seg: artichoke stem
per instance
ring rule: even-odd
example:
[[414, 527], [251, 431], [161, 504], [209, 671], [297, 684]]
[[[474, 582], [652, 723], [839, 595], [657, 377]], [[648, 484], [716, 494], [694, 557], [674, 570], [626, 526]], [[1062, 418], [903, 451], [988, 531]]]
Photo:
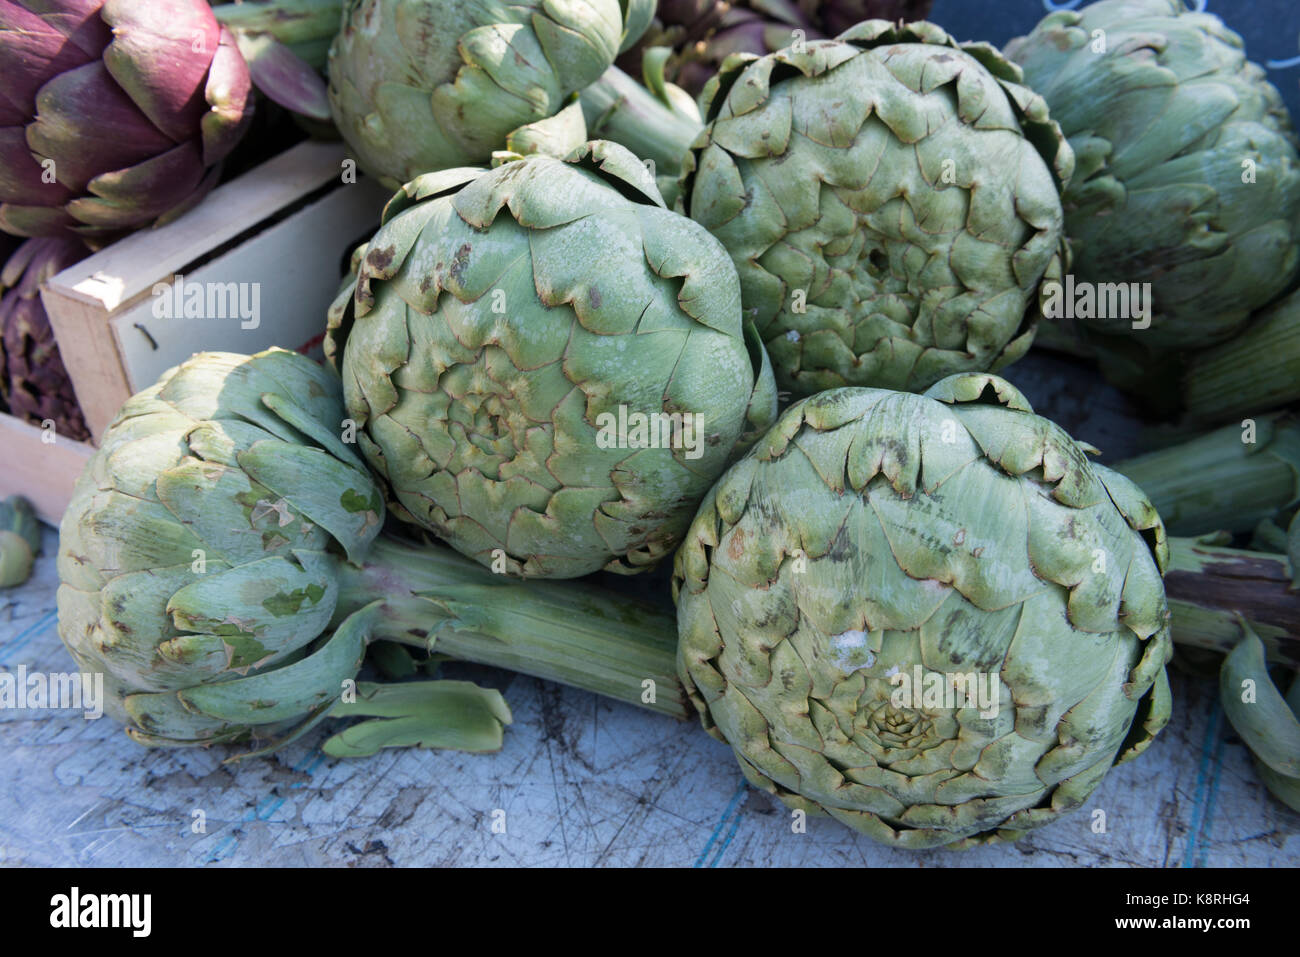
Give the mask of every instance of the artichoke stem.
[[601, 77], [580, 92], [579, 96], [590, 138], [613, 141], [629, 149], [640, 159], [654, 161], [656, 174], [675, 176], [680, 173], [683, 159], [703, 127], [697, 120], [671, 109], [640, 84], [617, 67], [609, 67]]
[[1257, 632], [1264, 643], [1269, 662], [1300, 668], [1300, 592], [1293, 590], [1290, 564], [1284, 555], [1225, 548], [1195, 539], [1170, 537], [1170, 563], [1164, 578], [1175, 643], [1227, 654], [1243, 639], [1242, 621]]
[[1141, 487], [1155, 506], [1171, 535], [1200, 535], [1216, 531], [1245, 532], [1295, 502], [1300, 494], [1300, 423], [1288, 417], [1271, 415], [1254, 418], [1253, 442], [1247, 442], [1248, 432], [1239, 425], [1230, 425], [1169, 448], [1161, 449], [1112, 466]]
[[475, 663], [491, 665], [576, 687], [682, 719], [689, 715], [685, 695], [676, 674], [676, 620], [673, 612], [588, 583], [522, 580], [498, 575], [446, 547], [416, 544], [384, 536], [375, 542], [363, 566], [346, 566], [335, 622], [377, 598], [384, 600], [371, 637], [396, 641]]

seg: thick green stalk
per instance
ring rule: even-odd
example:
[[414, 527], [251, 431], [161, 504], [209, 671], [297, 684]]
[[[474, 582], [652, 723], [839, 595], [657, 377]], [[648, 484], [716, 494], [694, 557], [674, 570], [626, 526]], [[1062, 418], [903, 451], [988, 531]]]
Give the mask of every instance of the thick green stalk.
[[284, 44], [315, 69], [324, 70], [329, 47], [342, 22], [343, 0], [239, 0], [235, 2], [212, 6], [217, 20], [234, 31], [254, 35], [268, 35]]
[[1280, 407], [1300, 399], [1300, 295], [1299, 291], [1254, 318], [1242, 333], [1225, 343], [1197, 353], [1190, 362], [1184, 381], [1185, 404], [1190, 416], [1202, 422], [1219, 422]]
[[610, 140], [626, 147], [642, 160], [653, 160], [656, 174], [674, 177], [680, 172], [683, 158], [703, 128], [699, 121], [667, 106], [647, 89], [617, 67], [610, 67], [600, 78], [580, 92], [579, 97], [587, 124], [589, 137]]
[[1170, 538], [1170, 565], [1164, 577], [1175, 643], [1228, 654], [1241, 641], [1243, 620], [1262, 638], [1270, 662], [1300, 668], [1300, 593], [1293, 589], [1291, 564], [1284, 555], [1231, 549], [1194, 538]]
[[1178, 445], [1163, 449], [1113, 466], [1141, 487], [1155, 506], [1172, 535], [1198, 535], [1216, 531], [1245, 532], [1300, 499], [1300, 420], [1277, 414], [1255, 418], [1253, 432], [1237, 425], [1227, 426]]
[[372, 635], [439, 652], [461, 660], [497, 666], [591, 691], [679, 718], [687, 717], [687, 704], [676, 674], [676, 619], [672, 611], [594, 585], [565, 581], [526, 581], [498, 575], [444, 547], [413, 544], [384, 536], [376, 541], [362, 567], [349, 566], [341, 591], [335, 622], [379, 597], [385, 599]]

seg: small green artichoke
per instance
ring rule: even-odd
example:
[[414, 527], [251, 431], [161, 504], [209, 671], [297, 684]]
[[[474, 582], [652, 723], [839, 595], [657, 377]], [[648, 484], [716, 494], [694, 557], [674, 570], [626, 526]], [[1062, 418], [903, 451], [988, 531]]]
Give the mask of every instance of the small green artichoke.
[[12, 587], [26, 582], [30, 576], [35, 558], [40, 551], [41, 543], [41, 526], [29, 502], [21, 496], [11, 496], [0, 501], [0, 588]]
[[724, 475], [705, 500], [676, 559], [674, 583], [679, 615], [679, 672], [709, 732], [731, 743], [747, 779], [798, 809], [824, 813], [884, 843], [913, 848], [1010, 840], [1084, 803], [1111, 766], [1144, 750], [1169, 717], [1170, 696], [1165, 667], [1172, 649], [1162, 571], [1168, 552], [1160, 519], [1135, 485], [1084, 456], [1089, 449], [1035, 414], [1019, 391], [993, 375], [962, 374], [940, 381], [923, 396], [860, 388], [831, 390], [792, 406], [752, 451]]
[[421, 177], [397, 194], [331, 310], [326, 352], [340, 367], [348, 411], [359, 426], [358, 444], [394, 491], [394, 512], [425, 527], [471, 558], [502, 572], [529, 577], [574, 577], [600, 570], [643, 571], [674, 551], [703, 496], [739, 447], [752, 440], [775, 418], [776, 391], [762, 346], [742, 327], [738, 282], [726, 252], [702, 227], [666, 209], [646, 169], [624, 148], [596, 141], [564, 161], [538, 155], [508, 162], [494, 170], [462, 169]]
[[309, 647], [329, 626], [337, 602], [341, 562], [361, 556], [379, 531], [384, 512], [381, 492], [357, 452], [339, 439], [343, 413], [337, 383], [329, 372], [296, 353], [274, 350], [250, 357], [208, 352], [174, 369], [123, 406], [76, 486], [60, 530], [58, 610], [60, 636], [84, 672], [105, 674], [107, 713], [125, 723], [132, 738], [149, 745], [207, 744], [277, 734], [322, 715], [339, 700], [342, 682], [356, 674], [365, 651], [366, 615], [353, 616], [314, 652]]
[[955, 372], [996, 370], [1022, 356], [1032, 341], [1042, 283], [1060, 276], [1066, 251], [1059, 188], [1070, 178], [1074, 158], [1041, 98], [1021, 84], [1020, 72], [988, 44], [959, 45], [940, 28], [924, 22], [903, 25], [877, 20], [860, 24], [831, 41], [812, 42], [759, 58], [745, 55], [729, 58], [701, 96], [707, 128], [687, 160], [681, 195], [688, 213], [722, 240], [739, 270], [743, 304], [770, 352], [779, 386], [802, 396], [845, 384], [918, 391]]
[[437, 0], [346, 0], [341, 28], [329, 52], [329, 98], [335, 121], [362, 168], [393, 189], [427, 172], [486, 162], [516, 128], [559, 113], [570, 95], [596, 80], [612, 64], [623, 43], [636, 40], [648, 25], [654, 6], [645, 0], [518, 0], [510, 4]]
[[1007, 55], [1023, 68], [1026, 81], [1045, 98], [1076, 152], [1078, 166], [1065, 194], [1067, 231], [1073, 247], [1075, 279], [1095, 284], [1152, 283], [1153, 311], [1151, 328], [1135, 329], [1132, 315], [1115, 315], [1087, 320], [1095, 333], [1132, 336], [1153, 352], [1198, 348], [1231, 337], [1255, 311], [1287, 289], [1300, 266], [1300, 159], [1284, 104], [1261, 67], [1247, 60], [1241, 38], [1210, 13], [1192, 13], [1181, 0], [1104, 0], [1079, 10], [1059, 10], [1043, 19], [1032, 33], [1007, 45]]

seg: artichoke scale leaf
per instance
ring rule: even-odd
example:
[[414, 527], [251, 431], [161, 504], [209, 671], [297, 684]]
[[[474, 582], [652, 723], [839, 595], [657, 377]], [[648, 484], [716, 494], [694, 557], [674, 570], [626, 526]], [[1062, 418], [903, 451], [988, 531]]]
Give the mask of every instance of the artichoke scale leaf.
[[322, 552], [295, 550], [289, 554], [243, 563], [230, 568], [212, 570], [174, 591], [166, 603], [167, 611], [177, 628], [216, 638], [229, 646], [231, 669], [259, 666], [309, 642], [324, 631], [331, 620], [338, 597], [339, 558]]
[[283, 667], [240, 678], [192, 687], [163, 696], [133, 695], [127, 700], [128, 709], [142, 727], [171, 727], [170, 720], [183, 721], [180, 712], [220, 726], [269, 725], [296, 719], [341, 698], [345, 682], [355, 676], [364, 657], [365, 647], [381, 603], [376, 601], [348, 616], [319, 648], [308, 655]]
[[[257, 560], [270, 554], [285, 553], [294, 548], [323, 549], [329, 541], [327, 532], [287, 507], [275, 507], [281, 497], [272, 490], [254, 481], [242, 470], [211, 461], [190, 458], [157, 477], [157, 495], [177, 522], [189, 529], [198, 541], [191, 558], [205, 561], [212, 559], [234, 562]], [[196, 440], [196, 445], [207, 453], [212, 451], [209, 443]]]
[[[257, 482], [281, 495], [283, 501], [311, 522], [325, 528], [343, 547], [350, 560], [357, 562], [380, 529], [385, 511], [381, 494], [370, 473], [359, 470], [321, 450], [266, 439], [239, 453], [239, 465]], [[310, 484], [300, 481], [305, 474], [314, 477]], [[266, 503], [267, 507], [276, 507], [277, 503]]]
[[1220, 673], [1221, 702], [1232, 725], [1259, 761], [1284, 778], [1300, 779], [1300, 716], [1277, 689], [1269, 675], [1263, 643], [1243, 620], [1241, 641], [1224, 659]]
[[386, 747], [418, 747], [430, 749], [450, 749], [478, 753], [497, 752], [502, 747], [504, 727], [513, 721], [510, 709], [498, 691], [479, 687], [470, 682], [439, 680], [385, 685], [363, 683], [358, 686], [356, 700], [337, 705], [331, 716], [336, 718], [369, 717], [381, 719], [360, 722], [331, 737], [323, 746], [325, 753], [333, 757], [366, 757]]

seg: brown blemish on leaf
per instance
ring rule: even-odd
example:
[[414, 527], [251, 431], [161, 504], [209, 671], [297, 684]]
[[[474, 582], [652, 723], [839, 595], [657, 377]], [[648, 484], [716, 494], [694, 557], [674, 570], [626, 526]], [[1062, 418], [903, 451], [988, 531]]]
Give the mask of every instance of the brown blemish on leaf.
[[737, 561], [742, 558], [745, 550], [745, 534], [743, 529], [737, 528], [732, 533], [728, 540], [727, 550], [729, 558]]
[[385, 270], [390, 267], [396, 255], [395, 248], [391, 245], [380, 247], [371, 246], [367, 251], [366, 256], [366, 264], [378, 270]]

